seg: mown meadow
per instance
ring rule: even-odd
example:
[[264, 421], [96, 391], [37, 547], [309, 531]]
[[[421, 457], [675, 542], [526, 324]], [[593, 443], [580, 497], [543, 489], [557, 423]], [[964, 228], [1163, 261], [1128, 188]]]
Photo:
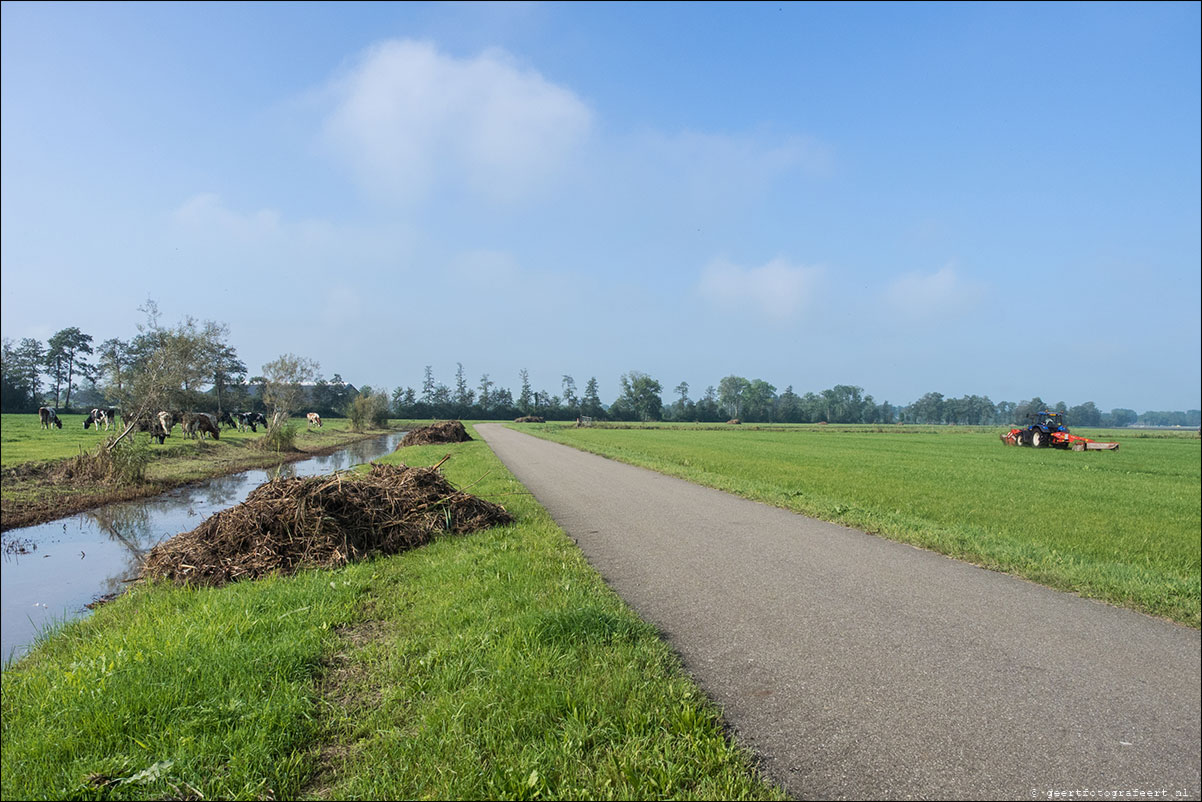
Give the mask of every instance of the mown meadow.
[[459, 487], [507, 506], [518, 522], [466, 536], [446, 536], [419, 550], [344, 567], [207, 589], [141, 584], [89, 616], [45, 634], [26, 657], [2, 672], [0, 796], [6, 799], [214, 798], [781, 799], [783, 793], [759, 779], [750, 758], [726, 738], [719, 713], [689, 679], [666, 644], [610, 591], [574, 545], [479, 440], [465, 444], [404, 448], [385, 460], [428, 466], [451, 454], [442, 470]]
[[809, 515], [851, 526], [1049, 585], [1200, 627], [1200, 440], [1195, 432], [1082, 431], [1083, 436], [1120, 442], [1119, 452], [1078, 452], [1006, 447], [999, 440], [1000, 429], [960, 427], [700, 427], [684, 425], [641, 428], [607, 428], [550, 424], [519, 427], [525, 431], [599, 454]]

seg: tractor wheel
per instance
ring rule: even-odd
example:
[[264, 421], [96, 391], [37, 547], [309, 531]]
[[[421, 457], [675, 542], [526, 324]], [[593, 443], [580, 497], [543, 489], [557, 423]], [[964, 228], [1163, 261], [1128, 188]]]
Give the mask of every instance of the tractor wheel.
[[1031, 446], [1034, 448], [1039, 448], [1045, 446], [1047, 442], [1047, 435], [1042, 430], [1036, 429], [1031, 431]]

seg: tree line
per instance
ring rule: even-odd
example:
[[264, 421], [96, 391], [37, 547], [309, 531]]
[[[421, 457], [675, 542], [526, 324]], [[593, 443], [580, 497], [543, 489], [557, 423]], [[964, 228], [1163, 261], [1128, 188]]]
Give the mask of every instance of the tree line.
[[322, 415], [359, 417], [509, 419], [530, 414], [563, 421], [585, 416], [599, 420], [720, 422], [730, 420], [770, 423], [820, 423], [1005, 425], [1024, 422], [1029, 414], [1046, 408], [1066, 414], [1071, 425], [1119, 427], [1134, 425], [1198, 427], [1202, 421], [1200, 410], [1136, 412], [1122, 407], [1103, 412], [1091, 400], [1072, 406], [1035, 399], [995, 402], [986, 396], [946, 397], [934, 391], [904, 406], [876, 400], [861, 387], [841, 384], [821, 391], [798, 394], [790, 384], [782, 392], [766, 380], [729, 375], [692, 398], [688, 381], [677, 384], [666, 402], [662, 382], [641, 371], [630, 371], [619, 378], [619, 396], [606, 405], [600, 398], [596, 376], [588, 378], [581, 390], [572, 375], [563, 374], [557, 390], [534, 389], [527, 370], [520, 370], [517, 394], [485, 374], [470, 383], [460, 362], [451, 385], [436, 380], [432, 366], [425, 366], [421, 387], [398, 387], [390, 394], [367, 386], [355, 388], [336, 373], [325, 380], [317, 363], [288, 353], [251, 375], [231, 344], [227, 325], [187, 318], [175, 327], [164, 327], [152, 300], [142, 310], [148, 319], [130, 341], [112, 338], [99, 343], [76, 327], [63, 328], [44, 344], [33, 338], [3, 341], [1, 406], [4, 412], [31, 412], [45, 404], [63, 411], [115, 404], [129, 411], [147, 403], [169, 409], [261, 411], [285, 416], [303, 406]]
[[173, 327], [164, 325], [153, 300], [138, 309], [146, 314], [146, 321], [137, 326], [138, 334], [127, 341], [115, 337], [99, 343], [75, 326], [59, 331], [44, 344], [31, 337], [16, 343], [4, 338], [0, 366], [0, 398], [3, 412], [32, 412], [45, 405], [64, 412], [100, 407], [117, 407], [132, 418], [154, 415], [160, 410], [199, 411], [257, 411], [271, 414], [271, 429], [308, 402], [311, 394], [323, 395], [330, 406], [345, 410], [350, 403], [346, 386], [337, 375], [332, 382], [317, 381], [319, 366], [312, 360], [288, 353], [262, 366], [262, 373], [247, 378], [248, 370], [229, 341], [229, 329], [225, 324], [188, 318]]
[[1136, 424], [1198, 426], [1202, 423], [1202, 411], [1138, 414], [1132, 409], [1118, 408], [1104, 412], [1091, 401], [1069, 407], [1063, 401], [1052, 404], [1038, 397], [1018, 402], [994, 402], [986, 396], [970, 395], [949, 399], [938, 393], [928, 393], [908, 405], [896, 406], [887, 401], [878, 402], [860, 386], [840, 385], [818, 392], [796, 393], [791, 385], [780, 392], [769, 382], [732, 375], [722, 379], [717, 386], [707, 386], [697, 399], [690, 397], [691, 386], [683, 381], [673, 388], [674, 399], [665, 404], [662, 382], [641, 371], [630, 371], [619, 378], [620, 395], [607, 406], [598, 397], [596, 377], [590, 377], [581, 393], [573, 376], [563, 374], [559, 392], [533, 389], [526, 369], [519, 372], [520, 390], [516, 396], [484, 374], [474, 387], [467, 379], [459, 362], [453, 386], [436, 381], [431, 365], [425, 367], [422, 387], [397, 387], [391, 398], [392, 414], [400, 418], [441, 418], [506, 419], [530, 414], [563, 421], [585, 416], [600, 420], [641, 421], [723, 422], [732, 419], [748, 422], [779, 423], [820, 423], [1007, 425], [1026, 421], [1030, 414], [1046, 409], [1064, 413], [1072, 425], [1120, 427]]

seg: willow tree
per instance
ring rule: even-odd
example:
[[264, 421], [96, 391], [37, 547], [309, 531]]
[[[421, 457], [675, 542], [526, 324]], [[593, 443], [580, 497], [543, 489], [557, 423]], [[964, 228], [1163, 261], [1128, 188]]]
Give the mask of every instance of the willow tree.
[[190, 317], [174, 328], [160, 325], [158, 309], [152, 300], [139, 309], [147, 314], [147, 322], [138, 325], [139, 334], [130, 342], [125, 354], [127, 369], [124, 380], [115, 388], [110, 386], [108, 396], [119, 404], [126, 421], [125, 429], [108, 447], [113, 447], [130, 433], [139, 421], [153, 418], [159, 411], [186, 408], [197, 398], [199, 388], [213, 373], [213, 355], [223, 349], [228, 327], [208, 320], [200, 323]]
[[268, 428], [275, 429], [282, 425], [293, 412], [297, 411], [306, 397], [305, 385], [313, 383], [321, 370], [317, 362], [292, 354], [284, 354], [275, 360], [262, 366], [263, 386], [263, 402], [272, 413]]

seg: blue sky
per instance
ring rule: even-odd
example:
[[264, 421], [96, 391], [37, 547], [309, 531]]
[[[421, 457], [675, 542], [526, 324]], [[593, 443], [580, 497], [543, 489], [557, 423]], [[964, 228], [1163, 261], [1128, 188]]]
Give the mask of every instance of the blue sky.
[[5, 4], [2, 13], [2, 336], [43, 338], [72, 324], [99, 339], [134, 336], [142, 302], [153, 297], [168, 323], [187, 316], [222, 321], [251, 372], [284, 352], [298, 353], [358, 384], [419, 386], [425, 364], [449, 385], [460, 361], [473, 385], [482, 374], [516, 391], [524, 367], [536, 388], [559, 392], [561, 376], [597, 377], [605, 402], [617, 395], [619, 375], [640, 369], [670, 388], [687, 380], [693, 397], [731, 373], [806, 392], [849, 383], [899, 405], [930, 391], [1149, 409], [1198, 409], [1202, 392], [1200, 4], [625, 4]]

